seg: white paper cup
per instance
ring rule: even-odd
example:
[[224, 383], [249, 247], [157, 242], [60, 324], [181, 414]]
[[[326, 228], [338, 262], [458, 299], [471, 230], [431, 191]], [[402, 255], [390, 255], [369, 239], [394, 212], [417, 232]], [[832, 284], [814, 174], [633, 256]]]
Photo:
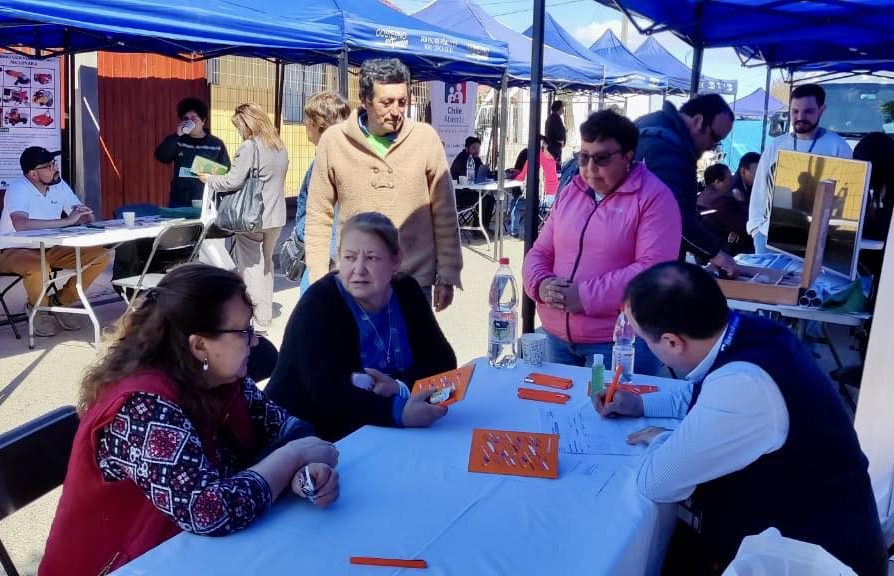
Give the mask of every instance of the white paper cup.
[[519, 350], [525, 364], [531, 366], [539, 366], [546, 360], [546, 344], [547, 340], [546, 335], [539, 333], [524, 333], [519, 340]]
[[123, 212], [122, 215], [124, 223], [127, 228], [134, 228], [136, 215], [135, 212]]
[[191, 203], [193, 208], [200, 209], [202, 208], [203, 202], [201, 199], [195, 199], [191, 201]]
[[468, 183], [468, 177], [466, 176], [460, 175], [462, 176], [458, 176], [458, 183], [461, 185], [467, 185]]

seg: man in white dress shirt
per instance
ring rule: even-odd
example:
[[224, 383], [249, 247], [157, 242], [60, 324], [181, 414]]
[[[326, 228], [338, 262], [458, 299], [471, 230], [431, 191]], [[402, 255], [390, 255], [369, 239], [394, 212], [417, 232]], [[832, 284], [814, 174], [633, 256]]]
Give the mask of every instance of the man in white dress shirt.
[[772, 196], [770, 191], [778, 150], [785, 150], [803, 152], [849, 159], [852, 157], [852, 150], [845, 140], [837, 134], [819, 126], [825, 109], [825, 91], [819, 84], [804, 84], [795, 88], [792, 93], [790, 105], [790, 121], [793, 133], [781, 135], [771, 140], [762, 153], [754, 180], [749, 206], [749, 216], [746, 229], [753, 239], [756, 253], [766, 252], [770, 216], [772, 209]]
[[[95, 221], [92, 210], [84, 205], [60, 176], [56, 160], [59, 152], [51, 152], [41, 147], [34, 146], [25, 149], [19, 159], [23, 175], [11, 181], [3, 199], [3, 209], [0, 218], [0, 236], [30, 230], [61, 228]], [[0, 251], [0, 271], [21, 274], [27, 295], [26, 312], [36, 305], [46, 279], [41, 277], [41, 259], [39, 250], [27, 248], [7, 248]], [[35, 317], [34, 326], [35, 336], [55, 336], [57, 324], [65, 330], [77, 330], [81, 326], [73, 314], [39, 312]], [[82, 277], [86, 288], [102, 273], [109, 261], [109, 252], [103, 247], [81, 248], [81, 258], [84, 263]], [[57, 246], [46, 250], [47, 268], [75, 269], [75, 249]], [[50, 306], [69, 306], [78, 299], [76, 288], [76, 279], [73, 275], [58, 292], [49, 298]], [[48, 298], [44, 298], [42, 305], [46, 306]]]
[[630, 442], [650, 445], [636, 479], [641, 494], [657, 502], [681, 502], [689, 499], [685, 523], [677, 527], [666, 561], [665, 574], [718, 574], [729, 564], [744, 537], [775, 526], [787, 537], [818, 544], [863, 576], [886, 575], [885, 547], [867, 468], [868, 464], [835, 388], [795, 336], [785, 327], [761, 318], [731, 312], [719, 287], [709, 274], [695, 265], [675, 262], [656, 265], [633, 279], [625, 291], [625, 311], [637, 333], [663, 362], [692, 383], [673, 392], [636, 395], [618, 391], [607, 405], [604, 392], [594, 402], [602, 416], [671, 417], [682, 419], [675, 432], [652, 426], [630, 436]]

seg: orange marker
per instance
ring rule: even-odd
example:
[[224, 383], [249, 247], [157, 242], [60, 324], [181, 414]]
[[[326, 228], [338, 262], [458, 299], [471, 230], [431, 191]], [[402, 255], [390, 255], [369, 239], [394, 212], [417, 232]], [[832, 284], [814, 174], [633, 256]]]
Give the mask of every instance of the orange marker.
[[352, 556], [350, 559], [350, 564], [361, 565], [406, 568], [416, 568], [423, 569], [427, 568], [427, 563], [423, 560], [412, 560], [396, 559], [365, 557], [356, 557]]
[[613, 379], [608, 390], [606, 394], [605, 401], [606, 405], [612, 402], [614, 394], [618, 388], [618, 386], [622, 370], [622, 366], [619, 364], [615, 369]]

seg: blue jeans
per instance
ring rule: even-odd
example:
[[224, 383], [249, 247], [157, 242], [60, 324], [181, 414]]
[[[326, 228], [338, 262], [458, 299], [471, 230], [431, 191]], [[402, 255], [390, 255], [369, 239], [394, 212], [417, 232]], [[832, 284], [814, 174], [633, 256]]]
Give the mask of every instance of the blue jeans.
[[[591, 368], [594, 354], [602, 354], [604, 367], [607, 371], [611, 369], [613, 343], [608, 343], [572, 344], [547, 332], [547, 359], [551, 362]], [[638, 337], [634, 345], [635, 349], [634, 372], [638, 374], [654, 376], [661, 372], [663, 365], [657, 357], [651, 352], [643, 339]]]
[[769, 252], [767, 246], [767, 236], [759, 232], [756, 232], [753, 237], [754, 245], [754, 254], [765, 254]]

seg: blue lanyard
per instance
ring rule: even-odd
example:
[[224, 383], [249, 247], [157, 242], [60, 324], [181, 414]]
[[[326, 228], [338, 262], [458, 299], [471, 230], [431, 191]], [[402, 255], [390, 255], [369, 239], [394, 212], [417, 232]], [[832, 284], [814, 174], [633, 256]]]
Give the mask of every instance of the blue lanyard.
[[739, 328], [741, 321], [741, 315], [737, 312], [733, 311], [730, 315], [730, 321], [727, 330], [720, 348], [720, 352], [725, 351], [732, 343]]
[[[807, 152], [808, 154], [812, 153], [815, 146], [817, 142], [824, 134], [824, 128], [819, 128]], [[792, 134], [793, 144], [793, 151], [798, 151], [798, 140], [794, 134]]]

